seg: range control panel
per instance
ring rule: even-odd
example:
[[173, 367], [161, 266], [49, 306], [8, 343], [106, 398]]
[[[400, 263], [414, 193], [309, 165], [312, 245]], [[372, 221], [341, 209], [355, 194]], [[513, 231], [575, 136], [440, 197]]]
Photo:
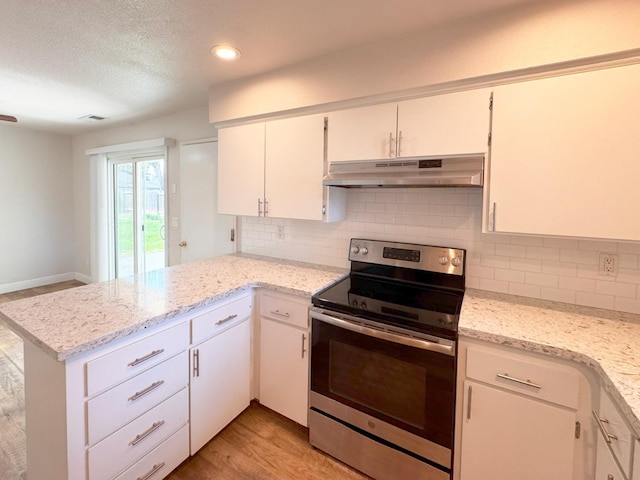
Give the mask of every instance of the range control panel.
[[445, 247], [415, 244], [411, 244], [361, 239], [351, 239], [350, 245], [349, 260], [361, 262], [402, 267], [456, 275], [464, 275], [465, 250]]

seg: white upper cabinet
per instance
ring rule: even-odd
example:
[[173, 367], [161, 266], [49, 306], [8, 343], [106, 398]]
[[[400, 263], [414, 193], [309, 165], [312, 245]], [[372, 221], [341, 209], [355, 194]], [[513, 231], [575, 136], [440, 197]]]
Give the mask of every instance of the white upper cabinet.
[[336, 111], [328, 114], [328, 128], [327, 157], [329, 162], [336, 162], [391, 158], [395, 158], [396, 154], [397, 108], [397, 103], [389, 103]]
[[315, 115], [267, 122], [266, 127], [265, 195], [268, 216], [279, 218], [322, 220], [323, 192], [322, 182], [324, 159], [324, 116]]
[[402, 157], [485, 153], [488, 148], [488, 137], [490, 126], [490, 90], [481, 89], [449, 94], [433, 96], [400, 102], [398, 106], [398, 156]]
[[346, 195], [323, 186], [325, 132], [323, 115], [310, 115], [286, 119], [224, 128], [219, 131], [218, 188], [218, 212], [224, 214], [310, 220], [339, 221], [346, 217]]
[[640, 65], [631, 65], [500, 86], [494, 89], [491, 152], [485, 210], [485, 231], [583, 237], [625, 240], [640, 240], [640, 223], [624, 212], [637, 206], [640, 202], [638, 183], [640, 176], [640, 96], [637, 89], [640, 84]]
[[218, 213], [224, 214], [258, 216], [258, 201], [262, 204], [264, 193], [264, 162], [265, 140], [265, 123], [256, 123], [221, 129], [218, 134]]
[[400, 158], [485, 153], [487, 148], [490, 120], [490, 90], [480, 89], [370, 106], [332, 112], [328, 114], [328, 162], [335, 162]]

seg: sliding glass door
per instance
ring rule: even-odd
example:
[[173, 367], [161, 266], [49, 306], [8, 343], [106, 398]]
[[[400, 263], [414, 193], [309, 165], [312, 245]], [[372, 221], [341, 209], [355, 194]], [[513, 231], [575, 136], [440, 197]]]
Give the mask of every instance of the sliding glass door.
[[143, 273], [166, 266], [165, 237], [165, 157], [134, 158], [111, 160], [112, 170], [113, 200], [111, 205], [113, 222], [112, 235], [112, 278], [119, 278], [138, 273]]

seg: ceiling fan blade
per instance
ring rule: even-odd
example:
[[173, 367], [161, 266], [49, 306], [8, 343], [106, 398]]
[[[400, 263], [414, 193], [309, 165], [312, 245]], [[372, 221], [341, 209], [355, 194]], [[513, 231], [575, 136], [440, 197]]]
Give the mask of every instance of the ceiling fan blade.
[[4, 121], [13, 122], [17, 122], [17, 118], [13, 116], [5, 115], [0, 114], [0, 120]]

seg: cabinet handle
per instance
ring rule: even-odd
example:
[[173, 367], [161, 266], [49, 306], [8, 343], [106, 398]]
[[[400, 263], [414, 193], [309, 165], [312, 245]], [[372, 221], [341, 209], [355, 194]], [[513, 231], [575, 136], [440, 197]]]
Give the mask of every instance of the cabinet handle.
[[199, 349], [195, 349], [193, 353], [193, 377], [199, 377]]
[[165, 462], [156, 465], [155, 463], [152, 468], [152, 469], [141, 477], [137, 477], [137, 480], [148, 480], [156, 473], [165, 466]]
[[392, 148], [393, 142], [394, 144], [393, 134], [394, 133], [390, 132], [389, 137], [389, 151], [388, 156], [389, 158], [393, 158], [393, 153]]
[[136, 436], [129, 444], [130, 446], [134, 446], [148, 436], [165, 424], [165, 420], [161, 420], [161, 421], [152, 423], [152, 426], [142, 433], [137, 435]]
[[288, 312], [281, 312], [278, 310], [271, 310], [270, 313], [287, 318], [291, 317], [290, 316]]
[[397, 157], [401, 157], [402, 153], [402, 139], [403, 141], [402, 131], [399, 131], [398, 138]]
[[149, 393], [163, 384], [164, 384], [164, 380], [160, 380], [151, 384], [151, 385], [140, 391], [135, 393], [135, 394], [128, 398], [128, 401], [134, 401], [145, 395]]
[[607, 444], [611, 444], [613, 442], [610, 440], [618, 440], [618, 436], [611, 434], [606, 430], [605, 423], [609, 423], [608, 419], [601, 418], [594, 409], [592, 413], [604, 438], [604, 439]]
[[496, 202], [493, 202], [493, 208], [491, 214], [491, 220], [490, 231], [496, 232]]
[[496, 374], [497, 377], [506, 380], [523, 385], [531, 387], [536, 389], [540, 389], [543, 387], [542, 386], [531, 382], [528, 380], [523, 380], [513, 377], [512, 377], [505, 373], [506, 374]]
[[302, 343], [301, 358], [304, 359], [306, 350], [305, 348], [305, 344], [306, 336], [303, 332], [302, 337]]
[[471, 417], [471, 409], [472, 391], [472, 387], [470, 384], [468, 387], [468, 401], [467, 406], [466, 417], [469, 421]]
[[258, 216], [262, 216], [262, 201], [259, 197], [258, 200]]
[[160, 350], [155, 350], [148, 354], [142, 357], [138, 358], [137, 358], [133, 361], [127, 364], [128, 367], [135, 366], [136, 366], [158, 355], [162, 354], [165, 350], [163, 349], [158, 349]]
[[227, 317], [216, 322], [215, 321], [215, 326], [218, 326], [234, 319], [239, 315], [236, 314], [232, 314]]
[[265, 197], [264, 204], [264, 216], [266, 217], [268, 214], [268, 202], [266, 198]]

